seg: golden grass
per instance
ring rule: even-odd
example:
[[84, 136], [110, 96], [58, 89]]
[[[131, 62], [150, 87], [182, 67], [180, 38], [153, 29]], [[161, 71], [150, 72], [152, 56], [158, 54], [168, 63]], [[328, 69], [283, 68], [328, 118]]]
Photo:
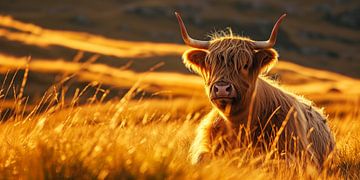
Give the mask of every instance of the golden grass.
[[[331, 120], [331, 126], [336, 134], [337, 144], [333, 159], [321, 173], [309, 165], [304, 169], [301, 164], [294, 164], [288, 165], [280, 159], [275, 159], [264, 161], [265, 156], [254, 156], [252, 148], [237, 152], [231, 157], [220, 157], [208, 163], [195, 166], [191, 165], [188, 159], [188, 149], [194, 135], [194, 130], [199, 120], [207, 111], [206, 101], [191, 101], [187, 98], [179, 99], [132, 99], [139, 84], [136, 84], [122, 99], [103, 102], [99, 99], [90, 98], [87, 104], [80, 106], [75, 104], [81, 94], [76, 95], [71, 102], [62, 101], [55, 96], [56, 92], [46, 94], [43, 101], [33, 108], [32, 114], [24, 115], [21, 110], [24, 106], [24, 99], [15, 99], [19, 110], [13, 114], [9, 120], [0, 124], [0, 173], [3, 178], [42, 179], [75, 178], [96, 179], [140, 179], [147, 178], [162, 179], [166, 178], [173, 179], [238, 179], [242, 178], [263, 179], [275, 178], [280, 179], [299, 179], [318, 178], [322, 179], [359, 178], [360, 168], [360, 140], [359, 135], [360, 125], [359, 106], [354, 107], [354, 112], [341, 118], [335, 118]], [[106, 91], [97, 91], [100, 95]], [[1, 91], [3, 96], [5, 91]]]

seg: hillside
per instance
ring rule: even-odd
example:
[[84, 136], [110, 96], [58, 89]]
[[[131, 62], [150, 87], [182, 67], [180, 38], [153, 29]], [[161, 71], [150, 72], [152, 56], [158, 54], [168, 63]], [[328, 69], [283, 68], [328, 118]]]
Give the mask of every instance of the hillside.
[[[262, 40], [268, 37], [274, 22], [284, 12], [289, 13], [281, 27], [277, 44], [275, 48], [279, 50], [282, 59], [312, 68], [327, 70], [354, 77], [359, 78], [360, 56], [357, 52], [360, 45], [359, 25], [360, 19], [359, 9], [360, 3], [356, 0], [336, 0], [324, 1], [297, 0], [289, 2], [280, 1], [250, 0], [239, 1], [231, 0], [225, 0], [220, 2], [211, 0], [189, 1], [169, 1], [165, 0], [143, 1], [112, 0], [101, 2], [94, 0], [82, 0], [74, 2], [69, 0], [55, 2], [38, 0], [14, 0], [10, 2], [5, 0], [0, 2], [0, 15], [9, 15], [20, 21], [37, 25], [46, 29], [66, 31], [75, 31], [83, 34], [83, 39], [87, 33], [113, 39], [146, 42], [162, 42], [182, 44], [174, 11], [181, 12], [185, 22], [189, 28], [190, 34], [199, 39], [207, 39], [208, 34], [217, 30], [223, 30], [230, 26], [235, 33], [250, 37], [256, 40]], [[31, 55], [35, 58], [54, 59], [71, 59], [77, 52], [72, 49], [56, 45], [52, 45], [44, 52], [41, 47], [35, 47], [14, 41], [9, 41], [1, 35], [0, 40], [2, 52], [10, 55], [21, 56]], [[178, 55], [166, 54], [154, 54], [155, 58], [147, 57], [132, 57], [107, 56], [102, 58], [102, 62], [114, 66], [124, 61], [141, 59], [154, 61], [165, 60], [178, 61]], [[167, 63], [163, 68], [165, 70], [179, 72], [188, 72], [176, 64]], [[148, 69], [134, 65], [134, 69], [145, 71]], [[94, 52], [86, 48], [84, 52], [89, 53]]]

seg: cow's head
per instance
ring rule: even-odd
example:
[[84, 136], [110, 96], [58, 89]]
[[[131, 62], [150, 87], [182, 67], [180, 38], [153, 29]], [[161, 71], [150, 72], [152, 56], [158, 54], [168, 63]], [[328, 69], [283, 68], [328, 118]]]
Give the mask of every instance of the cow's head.
[[269, 40], [265, 41], [255, 41], [243, 37], [233, 36], [232, 33], [223, 35], [225, 33], [215, 34], [211, 41], [203, 41], [192, 39], [188, 34], [180, 15], [176, 13], [180, 27], [182, 36], [186, 44], [197, 49], [190, 49], [183, 54], [183, 59], [186, 66], [200, 75], [204, 78], [206, 91], [213, 105], [223, 112], [232, 114], [241, 111], [241, 108], [247, 105], [251, 99], [252, 93], [254, 91], [257, 79], [260, 74], [270, 69], [277, 60], [278, 55], [276, 51], [272, 48], [276, 42], [276, 38], [280, 23], [286, 15], [281, 16], [274, 26]]

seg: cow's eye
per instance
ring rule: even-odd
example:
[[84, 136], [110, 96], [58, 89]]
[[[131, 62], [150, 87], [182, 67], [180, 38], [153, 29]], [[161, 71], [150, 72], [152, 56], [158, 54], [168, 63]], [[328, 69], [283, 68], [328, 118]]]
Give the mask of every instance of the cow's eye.
[[220, 57], [219, 57], [221, 61], [224, 61], [225, 59], [224, 55], [220, 55]]
[[246, 69], [248, 68], [248, 64], [245, 64], [243, 68]]

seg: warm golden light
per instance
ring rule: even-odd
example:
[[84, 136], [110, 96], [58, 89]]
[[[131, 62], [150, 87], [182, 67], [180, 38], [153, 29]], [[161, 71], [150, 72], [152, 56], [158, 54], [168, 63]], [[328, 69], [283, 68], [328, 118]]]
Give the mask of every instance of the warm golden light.
[[[283, 159], [282, 154], [275, 154], [276, 148], [275, 142], [265, 153], [253, 147], [251, 142], [222, 156], [202, 155], [197, 149], [204, 148], [208, 144], [196, 140], [209, 135], [203, 130], [211, 125], [216, 113], [209, 113], [212, 106], [205, 92], [203, 79], [195, 74], [186, 74], [174, 67], [175, 62], [167, 56], [178, 57], [176, 64], [182, 61], [181, 54], [190, 48], [182, 44], [124, 40], [111, 38], [84, 31], [58, 30], [43, 27], [34, 23], [25, 23], [11, 16], [0, 15], [0, 43], [8, 43], [3, 49], [0, 44], [0, 146], [0, 179], [63, 179], [67, 178], [84, 179], [346, 179], [359, 178], [360, 150], [360, 80], [326, 70], [315, 69], [280, 60], [269, 74], [279, 82], [267, 79], [263, 80], [275, 87], [281, 86], [287, 92], [302, 95], [324, 109], [329, 118], [329, 124], [336, 137], [336, 147], [321, 171], [300, 158], [295, 164]], [[127, 15], [133, 18], [135, 24], [138, 17], [130, 12], [149, 13], [147, 19], [161, 17], [150, 13], [159, 13], [158, 10], [138, 9], [126, 5]], [[125, 62], [129, 60], [151, 66], [148, 70], [132, 69], [130, 63], [120, 67], [112, 66], [113, 61]], [[198, 31], [198, 26], [207, 26], [207, 17], [191, 19], [197, 26], [193, 27], [194, 32]], [[69, 54], [52, 55], [52, 47], [62, 48], [59, 52], [69, 51], [77, 55], [69, 60]], [[275, 139], [277, 143], [286, 125], [287, 119], [278, 131], [274, 131]], [[171, 25], [164, 14], [164, 20], [152, 26], [158, 28]], [[158, 58], [165, 59], [154, 66], [151, 61]], [[191, 157], [203, 158], [205, 163], [192, 165], [199, 160]], [[216, 139], [220, 144], [226, 142], [226, 137], [220, 137]], [[162, 5], [162, 2], [145, 4], [156, 7]], [[226, 106], [224, 116], [230, 113], [231, 106]], [[228, 122], [218, 128], [228, 128], [232, 125]], [[289, 22], [288, 28], [300, 28]], [[202, 118], [202, 128], [196, 129]], [[237, 15], [233, 8], [228, 14]], [[194, 154], [198, 153], [198, 157], [189, 155], [189, 151]], [[250, 128], [245, 126], [238, 129], [244, 128], [250, 132]], [[143, 28], [149, 24], [138, 24]], [[276, 115], [280, 107], [271, 114]], [[209, 11], [205, 11], [198, 14], [205, 14]], [[252, 99], [257, 98], [254, 92]]]

